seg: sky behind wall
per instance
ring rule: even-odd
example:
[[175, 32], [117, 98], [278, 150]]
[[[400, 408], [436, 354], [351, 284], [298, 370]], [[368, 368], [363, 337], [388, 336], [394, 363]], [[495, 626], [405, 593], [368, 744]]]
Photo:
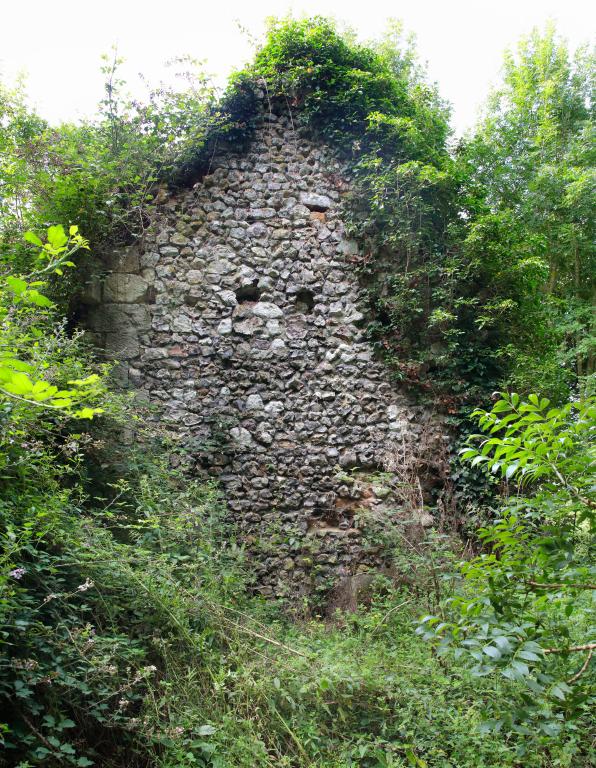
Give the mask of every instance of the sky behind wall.
[[328, 14], [352, 26], [363, 40], [381, 35], [388, 18], [398, 18], [416, 35], [421, 59], [427, 62], [430, 78], [438, 82], [442, 96], [453, 104], [453, 123], [458, 135], [472, 125], [492, 83], [497, 83], [504, 48], [514, 45], [520, 36], [552, 19], [573, 48], [594, 38], [596, 27], [596, 4], [587, 0], [405, 0], [294, 0], [149, 0], [4, 0], [2, 11], [3, 27], [0, 51], [0, 77], [10, 80], [20, 71], [27, 73], [30, 98], [42, 115], [54, 123], [92, 115], [103, 92], [99, 57], [115, 44], [126, 61], [124, 72], [133, 96], [141, 93], [139, 71], [154, 85], [169, 75], [163, 64], [167, 59], [186, 54], [205, 60], [206, 69], [221, 84], [233, 69], [240, 67], [252, 56], [250, 37], [261, 38], [267, 16]]

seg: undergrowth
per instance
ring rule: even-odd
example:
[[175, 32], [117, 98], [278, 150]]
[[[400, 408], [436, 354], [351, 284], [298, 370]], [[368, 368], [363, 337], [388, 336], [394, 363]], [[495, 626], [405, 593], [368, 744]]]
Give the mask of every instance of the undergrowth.
[[75, 765], [240, 768], [273, 766], [335, 768], [423, 765], [459, 768], [487, 766], [589, 766], [594, 757], [581, 721], [554, 742], [536, 735], [487, 734], [481, 729], [488, 709], [498, 699], [516, 697], [516, 685], [504, 680], [475, 678], [455, 663], [437, 658], [413, 633], [413, 622], [430, 604], [415, 590], [381, 579], [371, 590], [369, 603], [353, 614], [291, 622], [284, 607], [251, 597], [248, 587], [250, 568], [222, 516], [223, 509], [216, 490], [208, 485], [184, 485], [155, 463], [150, 474], [141, 475], [134, 484], [121, 484], [106, 521], [106, 510], [82, 514], [63, 502], [55, 513], [55, 527], [34, 543], [21, 543], [6, 566], [9, 600], [3, 604], [4, 659], [1, 688], [5, 725], [4, 765]]

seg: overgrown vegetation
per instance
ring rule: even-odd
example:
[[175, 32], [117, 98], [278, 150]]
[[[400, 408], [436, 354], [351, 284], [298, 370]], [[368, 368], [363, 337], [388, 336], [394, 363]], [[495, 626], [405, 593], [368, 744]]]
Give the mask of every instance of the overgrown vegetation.
[[584, 47], [572, 56], [550, 26], [542, 36], [535, 32], [505, 57], [503, 85], [491, 95], [483, 121], [459, 150], [467, 218], [463, 254], [474, 271], [481, 298], [474, 313], [482, 344], [486, 337], [494, 339], [493, 350], [505, 383], [528, 393], [539, 383], [544, 394], [562, 403], [570, 392], [589, 394], [593, 387], [594, 361], [594, 317], [595, 282], [594, 220], [591, 211], [594, 198], [594, 56]]
[[[27, 108], [22, 90], [0, 89], [0, 242], [3, 270], [0, 286], [0, 521], [3, 546], [0, 575], [0, 681], [1, 765], [14, 766], [305, 767], [590, 766], [596, 760], [589, 712], [593, 703], [593, 432], [593, 250], [592, 59], [582, 50], [573, 59], [553, 31], [533, 35], [506, 59], [505, 76], [476, 132], [451, 149], [447, 110], [397, 26], [376, 46], [363, 46], [324, 19], [274, 22], [251, 67], [236, 76], [221, 103], [203, 76], [192, 77], [186, 90], [155, 89], [143, 104], [125, 99], [116, 59], [105, 60], [106, 89], [96, 121], [52, 128]], [[110, 391], [107, 371], [61, 317], [76, 286], [74, 264], [89, 247], [96, 254], [140, 235], [159, 184], [189, 184], [204, 172], [219, 141], [250, 141], [259, 89], [296, 121], [338, 150], [356, 184], [345, 215], [362, 249], [354, 264], [369, 290], [372, 319], [368, 330], [401, 379], [463, 418], [494, 389], [517, 387], [523, 396], [504, 393], [491, 410], [474, 414], [483, 434], [472, 438], [453, 477], [460, 504], [481, 486], [491, 509], [466, 560], [439, 531], [414, 545], [401, 535], [391, 541], [397, 578], [379, 577], [356, 613], [291, 621], [283, 606], [250, 597], [251, 575], [215, 487], [173, 473], [162, 435], [147, 435], [137, 448], [123, 449], [117, 435], [139, 406]], [[530, 394], [538, 381], [551, 401]]]
[[594, 516], [594, 443], [596, 420], [596, 402], [593, 398], [552, 409], [548, 400], [531, 393], [525, 402], [516, 394], [504, 394], [490, 412], [478, 411], [475, 415], [484, 434], [469, 439], [473, 446], [463, 449], [462, 457], [476, 465], [485, 465], [489, 472], [501, 476], [507, 484], [506, 499], [500, 509], [498, 519], [478, 531], [486, 551], [459, 566], [466, 582], [457, 597], [450, 595], [441, 607], [441, 616], [425, 616], [418, 631], [427, 639], [437, 641], [441, 654], [455, 648], [455, 656], [464, 658], [473, 665], [473, 673], [481, 677], [498, 670], [505, 678], [522, 682], [528, 689], [517, 708], [512, 710], [498, 702], [495, 707], [500, 716], [491, 723], [498, 731], [505, 726], [526, 732], [530, 726], [556, 736], [565, 720], [577, 717], [594, 702], [593, 680], [588, 669], [595, 649], [592, 592], [596, 589], [593, 556]]
[[450, 406], [481, 399], [498, 384], [526, 389], [541, 380], [544, 393], [561, 401], [579, 381], [587, 388], [593, 369], [594, 236], [590, 209], [594, 194], [592, 86], [595, 60], [583, 49], [572, 58], [553, 30], [530, 35], [506, 60], [503, 86], [493, 93], [478, 129], [449, 152], [449, 112], [418, 63], [411, 41], [404, 40], [399, 25], [392, 27], [384, 40], [371, 48], [339, 35], [332, 23], [320, 20], [302, 22], [286, 21], [273, 24], [269, 43], [258, 53], [251, 73], [266, 82], [268, 94], [282, 97], [297, 120], [340, 151], [356, 184], [348, 216], [363, 252], [357, 265], [370, 283], [370, 299], [374, 317], [370, 331], [406, 383], [430, 392]]

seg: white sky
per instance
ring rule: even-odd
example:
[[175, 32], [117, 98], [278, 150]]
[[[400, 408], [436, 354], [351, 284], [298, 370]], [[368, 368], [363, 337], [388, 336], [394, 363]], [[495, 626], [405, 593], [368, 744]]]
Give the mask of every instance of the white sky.
[[251, 56], [251, 45], [239, 25], [259, 39], [268, 16], [288, 13], [331, 15], [355, 28], [363, 40], [381, 34], [388, 18], [398, 18], [416, 35], [421, 58], [428, 63], [430, 77], [439, 83], [441, 94], [454, 105], [453, 123], [458, 133], [472, 125], [491, 84], [497, 82], [503, 51], [534, 26], [541, 27], [551, 18], [573, 47], [591, 40], [596, 26], [596, 3], [583, 0], [339, 0], [174, 0], [0, 0], [3, 25], [0, 47], [0, 76], [10, 81], [19, 70], [27, 73], [30, 98], [42, 115], [54, 122], [92, 115], [102, 94], [102, 77], [99, 72], [100, 58], [114, 43], [127, 61], [123, 71], [133, 94], [139, 86], [136, 76], [140, 71], [154, 84], [164, 77], [163, 61], [186, 53], [205, 61], [207, 70], [221, 82], [230, 71], [243, 65]]

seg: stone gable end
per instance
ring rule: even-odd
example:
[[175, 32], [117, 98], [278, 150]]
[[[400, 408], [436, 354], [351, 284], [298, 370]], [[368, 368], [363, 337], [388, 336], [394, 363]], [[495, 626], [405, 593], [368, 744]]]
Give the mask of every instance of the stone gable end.
[[289, 594], [380, 565], [378, 551], [364, 545], [361, 527], [368, 514], [378, 521], [400, 514], [400, 503], [386, 459], [395, 446], [413, 441], [428, 415], [399, 393], [363, 335], [364, 299], [352, 261], [359, 248], [346, 235], [341, 218], [341, 196], [349, 187], [332, 152], [300, 136], [287, 116], [265, 115], [248, 152], [243, 157], [227, 152], [213, 159], [211, 172], [192, 189], [174, 193], [159, 204], [145, 241], [118, 254], [88, 320], [110, 356], [120, 360], [127, 381], [158, 408], [159, 419], [181, 436], [199, 463], [219, 476], [229, 509], [254, 560], [260, 590], [265, 594]]

